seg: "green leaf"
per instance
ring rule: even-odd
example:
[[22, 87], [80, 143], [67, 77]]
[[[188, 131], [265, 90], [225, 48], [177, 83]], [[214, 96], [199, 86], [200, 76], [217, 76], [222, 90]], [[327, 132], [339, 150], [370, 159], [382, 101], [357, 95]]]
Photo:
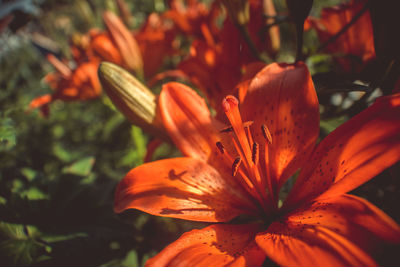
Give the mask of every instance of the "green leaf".
[[75, 162], [72, 164], [64, 168], [63, 169], [63, 173], [73, 174], [75, 175], [82, 176], [86, 176], [90, 174], [93, 166], [95, 162], [95, 157], [91, 156], [89, 156]]
[[344, 123], [347, 119], [348, 118], [344, 117], [345, 116], [337, 118], [328, 120], [321, 120], [320, 123], [320, 127], [327, 133], [329, 133], [336, 129], [339, 126]]
[[13, 148], [16, 144], [16, 135], [14, 125], [12, 119], [8, 118], [6, 118], [0, 120], [0, 151], [7, 151]]
[[35, 262], [38, 257], [45, 252], [45, 246], [35, 241], [33, 237], [37, 231], [34, 227], [8, 223], [0, 222], [0, 240], [2, 240], [0, 243], [0, 258], [2, 259], [1, 266], [27, 266]]
[[127, 267], [139, 267], [139, 262], [137, 252], [134, 250], [132, 250], [128, 252], [123, 262], [122, 261], [122, 266]]
[[37, 175], [37, 171], [34, 170], [30, 168], [29, 168], [26, 167], [21, 169], [21, 173], [26, 177], [29, 182], [30, 180], [30, 182], [34, 180], [34, 179]]
[[25, 197], [30, 200], [34, 200], [49, 199], [49, 195], [40, 190], [39, 188], [35, 187], [30, 187], [30, 188], [20, 193], [20, 196], [24, 198]]
[[124, 267], [137, 267], [141, 266], [139, 263], [138, 255], [136, 251], [134, 250], [130, 250], [126, 255], [124, 259], [115, 259], [106, 263], [101, 265], [100, 267]]
[[141, 159], [140, 162], [136, 162], [139, 164], [143, 164], [142, 159], [144, 158], [146, 151], [146, 139], [141, 128], [134, 126], [132, 126], [131, 130], [131, 134], [133, 142], [134, 142], [137, 153], [139, 158]]

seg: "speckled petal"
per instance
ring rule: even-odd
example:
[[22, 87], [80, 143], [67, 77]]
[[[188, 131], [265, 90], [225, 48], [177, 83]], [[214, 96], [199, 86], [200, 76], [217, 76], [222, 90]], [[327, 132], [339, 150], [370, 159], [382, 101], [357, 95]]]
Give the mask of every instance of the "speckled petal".
[[257, 210], [238, 189], [236, 185], [232, 185], [229, 181], [224, 180], [215, 169], [203, 161], [191, 158], [173, 158], [144, 164], [130, 171], [122, 181], [118, 185], [115, 196], [115, 202], [114, 211], [121, 212], [127, 209], [138, 209], [154, 215], [178, 218], [197, 221], [220, 222], [227, 221], [241, 214], [254, 214]]
[[257, 74], [251, 83], [246, 96], [241, 106], [241, 113], [244, 121], [253, 121], [252, 130], [255, 139], [261, 146], [261, 150], [264, 147], [265, 141], [261, 131], [261, 125], [265, 124], [268, 128], [272, 137], [272, 144], [269, 145], [270, 164], [264, 168], [269, 168], [272, 181], [280, 186], [300, 167], [305, 163], [310, 152], [313, 148], [319, 132], [319, 118], [318, 101], [310, 74], [305, 64], [301, 62], [294, 64], [280, 64], [274, 63], [267, 66]]
[[254, 243], [254, 236], [260, 228], [260, 225], [252, 224], [244, 225], [212, 225], [206, 228], [199, 230], [194, 230], [184, 234], [176, 241], [168, 246], [156, 256], [146, 262], [146, 267], [157, 266], [174, 266], [178, 267], [189, 266], [211, 266], [215, 267], [222, 266], [261, 266], [265, 258], [265, 253]]
[[284, 205], [286, 207], [294, 207], [300, 205], [304, 202], [319, 196], [320, 199], [327, 198], [343, 194], [355, 188], [364, 183], [395, 163], [400, 160], [400, 94], [380, 98], [373, 105], [342, 125], [326, 137], [318, 146], [307, 164], [302, 170]]
[[214, 128], [211, 116], [208, 108], [204, 100], [193, 90], [185, 85], [174, 82], [164, 84], [159, 100], [160, 111], [162, 118], [163, 124], [169, 135], [177, 146], [185, 156], [189, 156], [207, 161], [210, 155], [215, 148], [215, 144], [218, 140], [216, 131]]
[[263, 233], [257, 235], [256, 240], [257, 244], [264, 249], [267, 255], [282, 266], [376, 266], [375, 262], [367, 253], [379, 253], [378, 249], [382, 249], [386, 245], [400, 244], [400, 228], [396, 223], [380, 210], [365, 200], [351, 195], [344, 195], [322, 202], [315, 202], [304, 207], [298, 209], [279, 221], [275, 222]]

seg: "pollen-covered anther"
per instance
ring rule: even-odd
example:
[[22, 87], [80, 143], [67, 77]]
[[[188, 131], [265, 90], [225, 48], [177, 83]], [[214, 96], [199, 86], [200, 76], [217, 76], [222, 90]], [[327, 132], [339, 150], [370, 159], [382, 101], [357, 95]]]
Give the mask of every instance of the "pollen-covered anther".
[[246, 128], [250, 127], [254, 122], [252, 121], [247, 121], [243, 123], [243, 127]]
[[259, 144], [255, 142], [253, 143], [252, 152], [252, 159], [253, 163], [257, 165], [259, 160]]
[[224, 155], [225, 149], [223, 145], [219, 140], [217, 143], [216, 141], [216, 145], [222, 155], [223, 153]]
[[236, 157], [232, 165], [232, 176], [236, 176], [237, 172], [238, 172], [240, 165], [242, 161], [241, 157], [237, 157], [237, 159]]
[[222, 101], [222, 107], [225, 113], [229, 112], [231, 109], [238, 106], [239, 102], [236, 97], [235, 97], [231, 95], [227, 95]]
[[270, 144], [272, 144], [272, 137], [270, 132], [268, 128], [265, 124], [262, 124], [261, 128], [262, 132], [262, 133], [264, 137], [268, 142]]
[[221, 130], [220, 129], [220, 133], [225, 133], [232, 132], [233, 131], [233, 127], [231, 126], [224, 128]]

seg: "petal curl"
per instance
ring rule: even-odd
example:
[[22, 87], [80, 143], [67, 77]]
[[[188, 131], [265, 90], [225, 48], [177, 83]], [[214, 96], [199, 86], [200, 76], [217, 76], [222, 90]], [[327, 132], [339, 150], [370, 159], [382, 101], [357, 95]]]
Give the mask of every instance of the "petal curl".
[[115, 212], [121, 212], [127, 209], [138, 209], [154, 215], [178, 218], [189, 220], [200, 221], [215, 222], [228, 221], [240, 214], [247, 214], [255, 212], [255, 208], [242, 193], [241, 189], [235, 184], [230, 181], [225, 181], [215, 169], [203, 161], [191, 158], [173, 158], [144, 164], [130, 171], [126, 176], [118, 185], [115, 196], [115, 204], [114, 208]]
[[299, 205], [301, 203], [312, 199], [318, 196], [322, 199], [340, 195], [354, 189], [372, 178], [395, 163], [400, 160], [400, 94], [380, 98], [371, 106], [350, 120], [339, 127], [325, 138], [317, 147], [307, 164], [302, 170], [298, 178], [285, 203], [287, 207]]
[[273, 260], [284, 266], [304, 266], [308, 265], [317, 266], [375, 266], [375, 261], [366, 253], [378, 253], [377, 249], [382, 249], [387, 244], [400, 244], [400, 228], [395, 222], [380, 210], [365, 200], [351, 195], [344, 195], [322, 202], [318, 201], [296, 210], [285, 218], [272, 224], [264, 233], [257, 235], [256, 241]]
[[205, 101], [194, 91], [185, 85], [175, 82], [171, 82], [164, 85], [159, 98], [159, 105], [164, 127], [168, 132], [170, 136], [178, 148], [182, 151], [184, 155], [204, 160], [207, 160], [215, 146], [215, 144], [218, 140], [216, 133], [214, 129], [210, 113]]
[[247, 225], [212, 225], [200, 230], [194, 230], [184, 234], [176, 241], [168, 246], [156, 256], [146, 262], [146, 266], [205, 266], [209, 265], [214, 266], [261, 266], [265, 258], [265, 253], [254, 243], [254, 236], [261, 226], [253, 224]]
[[319, 118], [318, 101], [311, 77], [305, 63], [300, 62], [294, 65], [273, 63], [267, 66], [255, 76], [251, 83], [246, 97], [241, 107], [242, 117], [246, 120], [255, 122], [252, 127], [255, 140], [260, 144], [265, 144], [265, 140], [261, 131], [261, 125], [264, 124], [268, 127], [272, 137], [272, 144], [268, 146], [269, 150], [270, 164], [264, 168], [270, 168], [271, 172], [271, 178], [280, 186], [306, 161], [309, 153], [313, 148], [319, 132]]

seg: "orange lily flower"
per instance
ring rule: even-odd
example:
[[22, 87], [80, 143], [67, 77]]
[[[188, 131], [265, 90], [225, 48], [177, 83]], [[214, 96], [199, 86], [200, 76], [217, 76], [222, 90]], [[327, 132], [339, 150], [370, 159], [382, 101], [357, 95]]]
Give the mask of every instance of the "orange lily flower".
[[[328, 45], [325, 50], [329, 52], [344, 55], [345, 57], [338, 59], [339, 64], [347, 71], [360, 68], [362, 64], [360, 63], [365, 63], [376, 57], [375, 53], [372, 24], [369, 11], [367, 10], [357, 21], [336, 40]], [[309, 25], [306, 27], [314, 27], [316, 30], [320, 40], [323, 43], [327, 41], [338, 32], [356, 16], [367, 2], [363, 0], [353, 0], [352, 2], [338, 6], [329, 8], [323, 8], [320, 19], [310, 18], [308, 21]], [[358, 62], [354, 57], [359, 58]]]
[[[219, 103], [222, 101], [223, 97], [229, 94], [239, 94], [239, 99], [244, 97], [246, 90], [240, 86], [246, 86], [246, 82], [238, 87], [234, 87], [239, 83], [248, 80], [266, 65], [260, 62], [254, 63], [255, 59], [243, 37], [230, 18], [226, 18], [222, 28], [216, 36], [210, 35], [208, 39], [198, 39], [194, 40], [190, 48], [190, 55], [178, 65], [178, 69], [182, 71], [185, 75], [189, 77], [190, 81], [206, 94], [212, 105], [216, 110], [220, 109]], [[263, 10], [261, 1], [250, 1], [250, 21], [246, 26], [259, 51], [271, 50], [271, 46], [266, 44], [258, 34], [265, 22], [265, 20], [262, 15]]]
[[58, 60], [55, 56], [50, 54], [46, 57], [53, 65], [58, 72], [50, 73], [45, 77], [45, 81], [56, 91], [52, 94], [48, 94], [35, 98], [29, 105], [29, 109], [41, 108], [42, 114], [46, 116], [48, 113], [48, 104], [57, 99], [65, 101], [87, 100], [99, 97], [101, 93], [101, 85], [98, 79], [97, 72], [99, 62], [95, 61], [87, 62], [80, 65], [74, 70], [72, 70], [62, 62]]
[[135, 70], [136, 72], [141, 74], [143, 71], [143, 61], [139, 46], [136, 40], [131, 33], [126, 27], [118, 16], [113, 13], [109, 11], [105, 11], [103, 15], [103, 19], [113, 39], [121, 54], [121, 56], [125, 66], [130, 70]]
[[[223, 109], [231, 125], [224, 129], [220, 122], [212, 118], [204, 100], [188, 87], [178, 83], [165, 83], [159, 98], [160, 111], [164, 126], [185, 157], [161, 160], [145, 164], [131, 170], [119, 184], [116, 191], [114, 208], [117, 213], [133, 208], [155, 215], [189, 220], [221, 223], [186, 233], [147, 262], [147, 266], [190, 266], [212, 264], [216, 266], [261, 266], [267, 256], [282, 266], [375, 266], [376, 262], [368, 253], [381, 249], [384, 244], [400, 243], [400, 227], [384, 213], [367, 201], [346, 193], [365, 182], [400, 159], [400, 95], [379, 98], [373, 105], [338, 128], [316, 146], [319, 129], [318, 101], [310, 75], [306, 66], [300, 62], [294, 65], [275, 63], [267, 66], [257, 74], [250, 84], [247, 94], [239, 109], [238, 101], [232, 96], [227, 96], [222, 103]], [[278, 204], [278, 194], [283, 185], [301, 167], [295, 184], [281, 207]], [[243, 224], [233, 224], [228, 222], [239, 215], [248, 220]]]
[[43, 115], [47, 116], [49, 111], [48, 104], [57, 99], [68, 101], [86, 100], [96, 98], [101, 95], [101, 85], [97, 75], [98, 67], [101, 61], [109, 61], [129, 69], [141, 73], [144, 69], [139, 47], [131, 32], [125, 26], [121, 20], [114, 14], [107, 11], [102, 15], [108, 31], [101, 31], [93, 28], [87, 35], [75, 35], [72, 40], [73, 44], [71, 50], [77, 65], [76, 69], [72, 70], [65, 64], [59, 60], [53, 55], [48, 55], [47, 58], [51, 64], [55, 67], [56, 71], [47, 75], [45, 80], [55, 92], [38, 97], [31, 101], [28, 109], [40, 108]]
[[147, 79], [151, 77], [158, 72], [163, 63], [166, 55], [171, 55], [175, 53], [178, 49], [174, 48], [175, 30], [167, 25], [163, 19], [156, 13], [153, 13], [148, 16], [146, 21], [138, 33], [135, 34], [135, 38], [137, 41], [142, 55], [144, 60], [144, 74]]
[[209, 10], [204, 3], [201, 3], [196, 0], [170, 0], [169, 3], [170, 9], [163, 14], [164, 17], [172, 20], [179, 31], [183, 32], [185, 34], [207, 39], [210, 35], [215, 35], [218, 31], [215, 25], [214, 21], [219, 13], [218, 3], [213, 3], [211, 8]]
[[[247, 84], [243, 81], [250, 81], [255, 74], [265, 66], [265, 64], [261, 62], [257, 62], [247, 65], [236, 63], [238, 64], [231, 64], [231, 59], [225, 57], [225, 50], [223, 50], [221, 46], [211, 47], [201, 40], [195, 40], [191, 45], [189, 57], [184, 60], [178, 65], [178, 69], [182, 71], [183, 75], [182, 76], [188, 77], [192, 83], [202, 90], [210, 101], [210, 103], [217, 111], [221, 109], [219, 104], [227, 94], [245, 94]], [[239, 86], [235, 87], [239, 82], [243, 82]]]
[[110, 11], [103, 12], [103, 20], [108, 30], [104, 31], [97, 29], [92, 29], [85, 35], [74, 35], [72, 39], [73, 44], [71, 48], [72, 53], [77, 64], [84, 62], [95, 60], [102, 61], [108, 61], [114, 63], [127, 69], [142, 72], [143, 64], [139, 46], [133, 35], [123, 23], [119, 17]]

